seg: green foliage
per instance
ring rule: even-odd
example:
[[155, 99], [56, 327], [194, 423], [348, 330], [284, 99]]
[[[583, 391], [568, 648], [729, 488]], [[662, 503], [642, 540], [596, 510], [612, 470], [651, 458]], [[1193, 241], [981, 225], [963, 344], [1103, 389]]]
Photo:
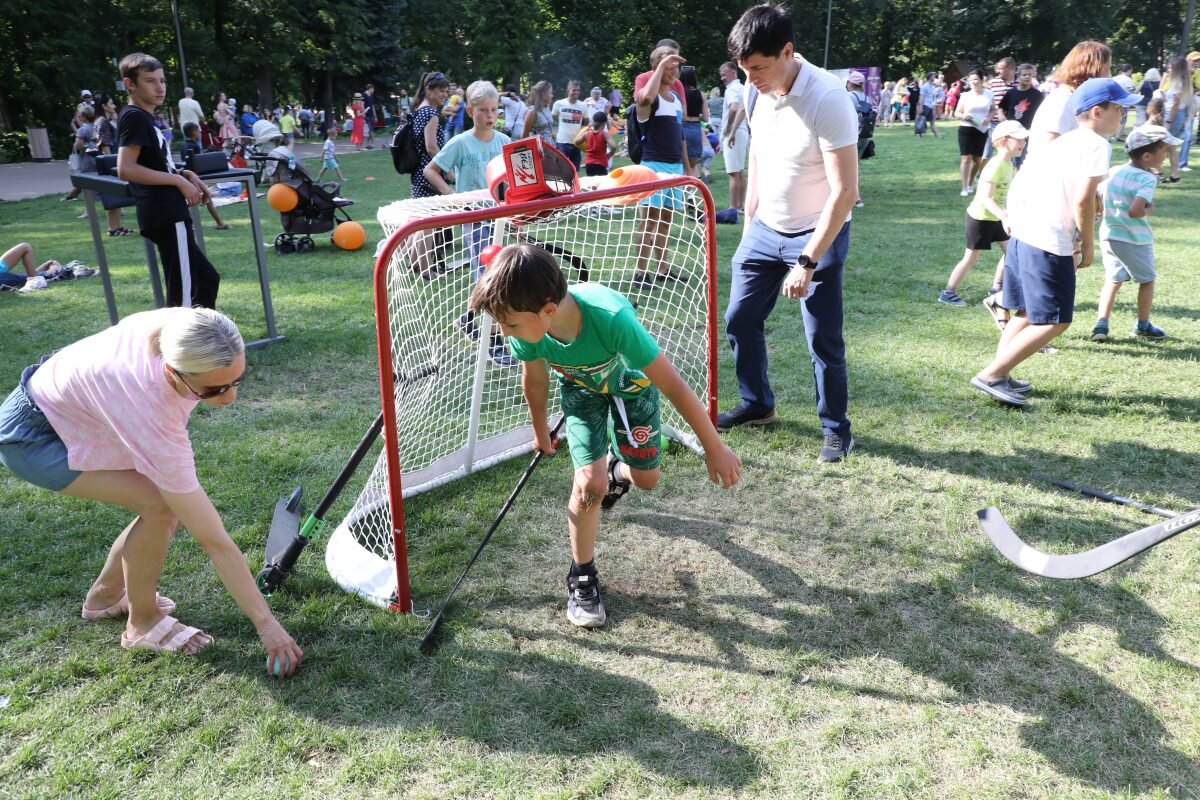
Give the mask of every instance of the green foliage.
[[[478, 78], [527, 86], [543, 78], [551, 80], [561, 98], [567, 78], [630, 93], [634, 76], [647, 68], [648, 53], [659, 38], [675, 38], [705, 88], [717, 84], [717, 66], [726, 59], [725, 36], [746, 6], [745, 0], [535, 0], [526, 4], [495, 0], [313, 0], [300, 6], [277, 0], [177, 0], [189, 82], [208, 111], [217, 91], [260, 106], [294, 100], [335, 109], [370, 80], [382, 98], [413, 84], [424, 70], [441, 70], [463, 85]], [[949, 66], [954, 59], [985, 65], [1006, 54], [1038, 65], [1044, 74], [1080, 39], [1095, 38], [1111, 43], [1115, 62], [1128, 61], [1141, 70], [1178, 51], [1183, 0], [1139, 5], [1116, 0], [1015, 0], [1005, 3], [905, 0], [862, 0], [853, 4], [826, 0], [792, 0], [799, 52], [815, 64], [826, 64], [826, 23], [830, 8], [828, 66], [881, 66], [886, 78]], [[33, 119], [49, 126], [53, 139], [66, 135], [71, 109], [81, 87], [111, 92], [118, 76], [111, 60], [136, 49], [154, 54], [166, 64], [172, 104], [183, 86], [178, 44], [168, 2], [148, 6], [132, 0], [43, 0], [18, 4], [0, 20], [0, 130], [21, 129]]]
[[28, 135], [22, 131], [0, 132], [0, 160], [9, 163], [29, 160]]

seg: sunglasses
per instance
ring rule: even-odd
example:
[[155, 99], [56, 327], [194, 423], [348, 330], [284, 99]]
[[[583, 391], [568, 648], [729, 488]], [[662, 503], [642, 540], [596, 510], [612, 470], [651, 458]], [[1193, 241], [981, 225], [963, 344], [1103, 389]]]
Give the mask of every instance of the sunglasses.
[[426, 83], [427, 87], [430, 83], [446, 81], [447, 79], [445, 74], [441, 72], [435, 72], [428, 75], [426, 79]]
[[248, 374], [248, 370], [243, 372], [243, 374], [229, 384], [213, 387], [209, 387], [207, 391], [203, 392], [198, 391], [188, 383], [181, 373], [173, 367], [169, 367], [172, 371], [196, 397], [200, 400], [210, 399], [224, 394], [233, 388], [240, 386], [245, 380]]

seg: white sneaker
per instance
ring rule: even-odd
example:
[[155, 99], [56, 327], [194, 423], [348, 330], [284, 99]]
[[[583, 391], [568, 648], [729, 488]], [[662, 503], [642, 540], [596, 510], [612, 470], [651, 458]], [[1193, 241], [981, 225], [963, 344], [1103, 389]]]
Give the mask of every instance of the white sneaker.
[[966, 197], [971, 193], [967, 190], [961, 190], [960, 193], [960, 197]]
[[1188, 166], [1182, 166], [1180, 169], [1181, 172], [1189, 172], [1193, 170]]

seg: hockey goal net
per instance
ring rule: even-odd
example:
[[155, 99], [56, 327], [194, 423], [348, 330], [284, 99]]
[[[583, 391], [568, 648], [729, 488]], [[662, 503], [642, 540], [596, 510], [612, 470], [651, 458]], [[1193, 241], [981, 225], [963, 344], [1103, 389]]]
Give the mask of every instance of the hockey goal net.
[[[489, 318], [466, 319], [467, 301], [479, 270], [479, 253], [486, 245], [529, 242], [554, 253], [569, 283], [596, 281], [619, 291], [635, 304], [639, 319], [716, 419], [716, 256], [712, 198], [703, 184], [692, 178], [672, 177], [628, 187], [604, 187], [599, 180], [583, 179], [578, 194], [514, 205], [497, 204], [486, 191], [400, 201], [381, 208], [377, 215], [387, 237], [377, 256], [374, 280], [379, 363], [384, 422], [384, 446], [357, 501], [330, 538], [326, 559], [331, 576], [345, 589], [392, 610], [411, 611], [403, 503], [414, 495], [531, 451], [533, 435], [521, 389], [521, 367], [506, 360]], [[696, 435], [669, 403], [662, 403], [663, 433], [699, 452]], [[557, 381], [551, 381], [550, 417], [558, 417]], [[657, 238], [649, 231], [649, 220], [658, 221]], [[644, 277], [639, 268], [648, 262], [650, 274]]]

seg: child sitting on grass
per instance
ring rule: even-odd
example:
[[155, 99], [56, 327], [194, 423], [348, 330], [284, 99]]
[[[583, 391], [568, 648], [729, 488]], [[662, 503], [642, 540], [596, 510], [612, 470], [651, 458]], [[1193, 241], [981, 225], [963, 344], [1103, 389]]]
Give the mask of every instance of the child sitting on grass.
[[661, 459], [659, 393], [663, 393], [694, 431], [705, 451], [710, 480], [728, 489], [740, 480], [741, 461], [721, 440], [703, 405], [638, 319], [633, 307], [625, 297], [600, 283], [582, 283], [569, 287], [552, 254], [528, 243], [504, 247], [493, 259], [471, 295], [470, 309], [487, 313], [498, 322], [512, 353], [523, 362], [522, 386], [534, 431], [534, 448], [547, 455], [554, 455], [557, 443], [551, 439], [547, 409], [550, 367], [559, 374], [561, 402], [575, 475], [567, 513], [572, 559], [567, 578], [567, 618], [578, 627], [594, 628], [607, 621], [593, 555], [601, 507], [608, 510], [634, 485], [648, 491], [658, 483]]
[[952, 271], [945, 288], [938, 297], [938, 302], [960, 307], [967, 305], [956, 291], [961, 282], [976, 263], [982, 252], [990, 250], [993, 243], [998, 244], [1003, 254], [997, 267], [989, 297], [1000, 291], [1003, 269], [1003, 260], [1009, 238], [1007, 213], [1005, 207], [1008, 188], [1014, 175], [1013, 159], [1021, 155], [1029, 133], [1019, 122], [1005, 121], [996, 126], [992, 133], [992, 141], [995, 152], [994, 158], [988, 160], [980, 175], [978, 189], [974, 199], [967, 209], [965, 225], [966, 249], [962, 258]]
[[1133, 129], [1125, 141], [1130, 162], [1112, 169], [1103, 187], [1103, 220], [1101, 226], [1101, 250], [1106, 279], [1099, 296], [1097, 321], [1090, 337], [1092, 341], [1103, 342], [1109, 338], [1109, 319], [1117, 293], [1125, 281], [1133, 280], [1138, 285], [1137, 320], [1132, 334], [1151, 339], [1166, 338], [1165, 330], [1149, 323], [1156, 275], [1152, 231], [1147, 218], [1152, 211], [1153, 196], [1158, 182], [1154, 170], [1160, 167], [1172, 148], [1182, 144], [1182, 140], [1172, 136], [1166, 128], [1149, 125]]

